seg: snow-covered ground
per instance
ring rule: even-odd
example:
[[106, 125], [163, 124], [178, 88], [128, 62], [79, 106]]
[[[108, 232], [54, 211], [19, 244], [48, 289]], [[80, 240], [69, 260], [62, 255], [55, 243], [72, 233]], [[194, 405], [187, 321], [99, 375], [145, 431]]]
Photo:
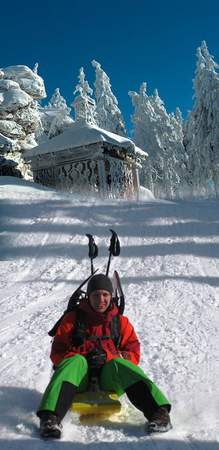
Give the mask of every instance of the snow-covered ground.
[[[167, 202], [150, 199], [139, 202], [85, 200], [44, 188], [32, 183], [12, 178], [0, 177], [1, 252], [0, 257], [0, 305], [1, 317], [0, 340], [0, 445], [3, 450], [39, 450], [46, 449], [69, 450], [87, 447], [91, 450], [114, 449], [182, 450], [186, 449], [217, 450], [219, 443], [219, 239], [219, 203], [215, 201]], [[104, 271], [106, 265], [110, 235], [109, 228], [114, 228], [120, 237], [122, 250], [120, 257], [112, 259], [111, 274], [115, 268], [119, 271], [126, 296], [126, 313], [135, 326], [142, 343], [142, 353], [141, 366], [158, 384], [172, 401], [172, 420], [174, 428], [169, 433], [151, 438], [144, 434], [144, 418], [123, 399], [123, 415], [114, 419], [111, 423], [90, 424], [81, 425], [77, 417], [70, 414], [64, 419], [64, 431], [62, 440], [57, 442], [40, 440], [37, 432], [38, 422], [35, 411], [51, 374], [51, 364], [49, 359], [50, 341], [47, 332], [63, 311], [72, 292], [90, 271], [86, 233], [94, 234], [99, 247], [99, 256], [94, 265]]]

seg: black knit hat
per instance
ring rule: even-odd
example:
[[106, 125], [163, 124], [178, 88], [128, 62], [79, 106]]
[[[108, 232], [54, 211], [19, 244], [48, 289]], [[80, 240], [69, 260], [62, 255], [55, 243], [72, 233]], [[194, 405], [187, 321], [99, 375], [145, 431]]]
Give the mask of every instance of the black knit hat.
[[113, 292], [113, 286], [111, 281], [106, 275], [102, 274], [96, 274], [98, 275], [94, 275], [89, 281], [87, 287], [87, 294], [88, 298], [89, 296], [93, 291], [100, 290], [105, 290], [112, 294]]

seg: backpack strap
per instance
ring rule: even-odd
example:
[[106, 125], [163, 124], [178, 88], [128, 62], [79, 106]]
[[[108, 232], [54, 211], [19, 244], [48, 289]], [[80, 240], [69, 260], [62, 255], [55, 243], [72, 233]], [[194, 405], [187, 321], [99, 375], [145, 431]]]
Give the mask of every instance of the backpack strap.
[[113, 340], [116, 347], [117, 348], [119, 347], [121, 339], [120, 332], [120, 320], [119, 315], [114, 316], [110, 323], [110, 326], [111, 332], [110, 336], [100, 336], [102, 337], [94, 336], [87, 336], [87, 332], [86, 331], [87, 327], [86, 320], [86, 315], [81, 309], [77, 309], [76, 312], [76, 318], [75, 327], [72, 336], [72, 343], [77, 347], [83, 345], [85, 339], [92, 340], [99, 340], [99, 341], [107, 339], [111, 339]]
[[76, 318], [74, 330], [72, 336], [72, 342], [74, 346], [78, 347], [82, 345], [83, 345], [84, 341], [86, 337], [86, 331], [87, 327], [85, 315], [84, 310], [83, 312], [80, 308], [76, 309]]
[[118, 315], [114, 316], [110, 324], [111, 330], [111, 336], [113, 340], [116, 347], [117, 348], [119, 348], [121, 339], [121, 332], [120, 327], [121, 329], [120, 322], [120, 317], [121, 316]]

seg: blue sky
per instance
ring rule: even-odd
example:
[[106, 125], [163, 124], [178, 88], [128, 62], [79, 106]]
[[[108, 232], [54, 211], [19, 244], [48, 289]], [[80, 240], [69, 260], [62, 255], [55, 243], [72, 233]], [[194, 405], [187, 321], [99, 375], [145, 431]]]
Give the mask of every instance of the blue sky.
[[66, 0], [43, 0], [33, 1], [19, 1], [1, 2], [0, 40], [1, 44], [1, 67], [18, 64], [23, 64], [33, 67], [35, 62], [39, 62], [39, 74], [44, 78], [48, 99], [58, 86], [69, 104], [73, 99], [73, 95], [80, 67], [83, 66], [91, 88], [94, 80], [94, 72], [90, 61], [95, 58], [110, 77], [113, 91], [119, 102], [119, 106], [126, 120], [127, 128], [131, 129], [130, 116], [133, 110], [128, 93], [129, 89], [138, 91], [143, 80], [147, 82], [149, 95], [157, 88], [167, 110], [172, 113], [179, 106], [185, 118], [188, 110], [192, 108], [193, 100], [192, 80], [194, 76], [196, 60], [196, 50], [202, 40], [206, 40], [210, 52], [219, 64], [219, 0], [180, 1], [174, 0], [159, 1], [135, 0], [86, 0], [82, 1]]

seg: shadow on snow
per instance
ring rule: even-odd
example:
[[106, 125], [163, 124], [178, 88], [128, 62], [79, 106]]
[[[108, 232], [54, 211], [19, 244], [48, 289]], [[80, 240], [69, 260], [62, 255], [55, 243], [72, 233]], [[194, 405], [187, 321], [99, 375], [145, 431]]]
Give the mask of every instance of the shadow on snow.
[[[166, 434], [164, 439], [161, 435], [152, 439], [138, 430], [138, 425], [131, 425], [119, 423], [106, 424], [106, 428], [116, 429], [117, 428], [124, 433], [124, 441], [116, 441], [108, 442], [103, 440], [100, 442], [85, 443], [65, 441], [65, 432], [61, 441], [50, 440], [44, 441], [39, 438], [37, 420], [34, 419], [36, 410], [41, 398], [41, 394], [37, 391], [24, 388], [14, 387], [0, 387], [1, 404], [0, 402], [0, 423], [2, 427], [9, 430], [9, 438], [0, 438], [1, 449], [8, 450], [37, 450], [49, 449], [54, 450], [81, 450], [85, 448], [92, 450], [142, 450], [146, 448], [149, 450], [192, 450], [218, 450], [218, 442], [193, 440], [190, 442], [188, 439], [182, 440], [175, 439], [171, 434], [174, 430], [170, 432], [169, 436]], [[16, 426], [21, 423], [29, 431], [25, 439], [21, 434], [16, 438], [10, 438], [10, 432], [16, 433]], [[129, 438], [130, 436], [135, 437], [135, 434], [137, 439], [133, 441], [125, 441], [125, 437]]]

